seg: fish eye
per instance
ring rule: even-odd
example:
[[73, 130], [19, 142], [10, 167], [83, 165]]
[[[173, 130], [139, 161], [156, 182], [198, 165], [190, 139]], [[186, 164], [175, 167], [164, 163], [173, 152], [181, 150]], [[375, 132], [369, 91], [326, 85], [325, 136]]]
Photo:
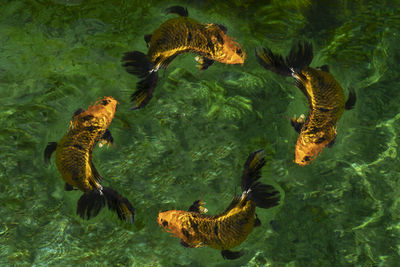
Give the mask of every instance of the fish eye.
[[168, 225], [168, 222], [166, 221], [160, 220], [162, 221], [162, 225], [165, 227], [169, 226]]
[[242, 51], [239, 47], [237, 50], [236, 48], [236, 53], [240, 55], [242, 54]]
[[103, 100], [102, 100], [101, 104], [105, 106], [111, 101], [105, 99]]
[[304, 161], [308, 162], [309, 160], [310, 162], [310, 157], [309, 156], [305, 156], [303, 160]]

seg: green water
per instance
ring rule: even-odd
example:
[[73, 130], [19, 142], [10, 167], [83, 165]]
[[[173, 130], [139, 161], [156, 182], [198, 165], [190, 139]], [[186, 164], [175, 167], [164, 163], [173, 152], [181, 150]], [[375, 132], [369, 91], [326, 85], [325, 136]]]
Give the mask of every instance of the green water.
[[[315, 266], [400, 266], [400, 161], [398, 156], [400, 129], [399, 47], [400, 21], [399, 1], [326, 0], [260, 1], [164, 1], [109, 0], [104, 1], [65, 0], [43, 1], [0, 1], [0, 266]], [[191, 249], [182, 247], [177, 239], [162, 231], [155, 221], [159, 210], [186, 209], [199, 196], [205, 201], [211, 215], [224, 210], [239, 187], [243, 165], [249, 153], [260, 148], [266, 149], [268, 162], [264, 168], [262, 181], [279, 187], [282, 193], [281, 205], [273, 209], [256, 211], [262, 223], [238, 248], [247, 251], [244, 257], [234, 261], [223, 260], [219, 252], [210, 248]], [[115, 214], [105, 209], [94, 219], [85, 222], [76, 215], [76, 205], [81, 193], [64, 191], [64, 183], [53, 161], [49, 168], [43, 164], [43, 151], [48, 141], [59, 141], [67, 130], [71, 116], [80, 107], [85, 108], [99, 98], [110, 94], [121, 103], [110, 128], [115, 140], [114, 147], [94, 149], [94, 164], [104, 178], [103, 185], [112, 187], [130, 200], [137, 211], [135, 225], [128, 225], [119, 221]], [[198, 76], [194, 55], [179, 55], [161, 76], [153, 98], [145, 109], [130, 111], [129, 95], [134, 91], [137, 78], [127, 73], [119, 64], [123, 52], [132, 50], [147, 51], [143, 36], [150, 33], [169, 17], [160, 11], [174, 4], [186, 5], [191, 17], [205, 23], [224, 24], [249, 55], [244, 67], [216, 63]], [[293, 81], [266, 71], [254, 60], [254, 47], [264, 45], [284, 55], [297, 40], [308, 40], [313, 43], [315, 56], [312, 66], [329, 65], [331, 72], [345, 89], [354, 87], [358, 96], [355, 109], [345, 112], [339, 122], [336, 144], [322, 153], [311, 165], [302, 168], [293, 163], [297, 134], [290, 126], [289, 117], [307, 112], [307, 100], [293, 85]]]

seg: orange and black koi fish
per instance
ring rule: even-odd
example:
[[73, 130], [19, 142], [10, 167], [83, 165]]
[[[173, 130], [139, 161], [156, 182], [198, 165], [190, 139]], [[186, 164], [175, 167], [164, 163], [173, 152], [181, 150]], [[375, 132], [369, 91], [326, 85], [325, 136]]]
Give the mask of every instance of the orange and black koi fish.
[[226, 259], [235, 259], [244, 254], [240, 251], [236, 252], [230, 251], [230, 249], [239, 245], [243, 242], [252, 231], [255, 226], [262, 224], [255, 213], [256, 207], [268, 209], [279, 204], [280, 198], [280, 193], [273, 186], [264, 184], [258, 181], [261, 176], [261, 168], [265, 165], [264, 153], [263, 149], [250, 154], [244, 166], [244, 172], [242, 178], [241, 187], [243, 192], [241, 196], [235, 196], [231, 203], [225, 211], [218, 215], [210, 216], [203, 214], [206, 209], [200, 206], [203, 204], [200, 200], [194, 202], [188, 211], [176, 210], [171, 210], [164, 212], [159, 212], [157, 223], [166, 231], [181, 239], [181, 244], [186, 247], [192, 247], [209, 246], [213, 248], [221, 250], [222, 256]]
[[289, 54], [284, 60], [282, 56], [272, 53], [271, 49], [256, 49], [255, 54], [259, 63], [265, 68], [281, 75], [294, 77], [296, 87], [300, 89], [308, 99], [309, 105], [309, 114], [305, 120], [303, 115], [298, 118], [294, 117], [291, 120], [291, 124], [299, 134], [295, 150], [295, 158], [294, 162], [299, 165], [304, 166], [311, 162], [322, 151], [325, 146], [329, 147], [333, 145], [337, 135], [337, 123], [345, 109], [350, 109], [354, 107], [356, 99], [355, 93], [353, 89], [349, 89], [349, 96], [347, 101], [345, 101], [344, 93], [341, 86], [329, 72], [329, 68], [325, 65], [317, 69], [310, 67], [309, 66], [313, 58], [313, 49], [310, 43], [300, 44], [293, 46]]
[[122, 59], [123, 65], [129, 73], [137, 76], [141, 79], [137, 84], [137, 91], [131, 97], [132, 105], [132, 109], [139, 109], [144, 107], [149, 102], [158, 81], [158, 71], [161, 67], [165, 69], [171, 62], [174, 58], [180, 54], [188, 52], [194, 53], [200, 56], [197, 60], [200, 65], [198, 66], [200, 70], [205, 70], [215, 61], [227, 64], [243, 64], [247, 55], [236, 42], [226, 34], [227, 30], [224, 26], [217, 24], [202, 24], [193, 19], [189, 18], [187, 9], [179, 6], [173, 6], [165, 10], [166, 14], [173, 13], [180, 15], [180, 17], [167, 20], [151, 35], [146, 35], [145, 40], [149, 47], [147, 55], [138, 51], [129, 52], [125, 53]]
[[99, 141], [101, 145], [105, 143], [113, 144], [113, 138], [108, 128], [114, 116], [118, 102], [113, 97], [104, 97], [86, 110], [78, 109], [71, 120], [69, 129], [66, 135], [62, 138], [58, 144], [55, 142], [50, 142], [46, 148], [44, 154], [45, 162], [49, 164], [52, 153], [56, 150], [56, 164], [65, 182], [65, 190], [69, 191], [76, 188], [82, 191], [83, 193], [78, 202], [77, 209], [77, 214], [84, 219], [89, 219], [96, 216], [105, 205], [107, 203], [108, 208], [116, 212], [121, 220], [131, 223], [134, 221], [134, 211], [130, 202], [111, 188], [103, 187], [100, 183], [102, 177], [98, 172], [92, 162], [92, 150]]

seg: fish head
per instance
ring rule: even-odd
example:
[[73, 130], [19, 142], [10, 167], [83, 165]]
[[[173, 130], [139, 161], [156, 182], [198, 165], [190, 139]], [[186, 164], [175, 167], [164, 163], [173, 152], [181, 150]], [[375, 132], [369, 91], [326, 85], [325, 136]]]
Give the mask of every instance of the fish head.
[[245, 52], [238, 43], [234, 41], [231, 37], [225, 34], [223, 34], [223, 39], [224, 41], [222, 47], [222, 51], [224, 56], [221, 62], [223, 63], [230, 64], [244, 64], [246, 58], [246, 54]]
[[322, 149], [327, 145], [318, 144], [310, 142], [311, 143], [303, 144], [299, 144], [299, 140], [296, 145], [295, 152], [295, 158], [294, 162], [299, 165], [302, 166], [308, 165], [309, 163], [315, 159], [318, 154], [322, 152]]
[[183, 226], [183, 222], [179, 219], [185, 211], [174, 210], [170, 210], [168, 211], [162, 212], [160, 211], [158, 215], [157, 222], [161, 228], [167, 232], [172, 233], [173, 235], [182, 239], [186, 238], [185, 237], [182, 233]]
[[245, 52], [238, 43], [234, 41], [231, 37], [226, 34], [226, 28], [218, 24], [210, 24], [208, 29], [212, 32], [211, 36], [211, 40], [215, 49], [215, 58], [211, 58], [225, 64], [244, 64], [246, 58], [246, 54]]
[[303, 166], [307, 165], [317, 157], [317, 155], [321, 153], [323, 149], [334, 141], [336, 137], [336, 128], [332, 127], [332, 130], [327, 132], [322, 131], [318, 133], [318, 135], [311, 139], [305, 138], [303, 134], [300, 134], [296, 144], [295, 153], [295, 158], [294, 162], [299, 165]]
[[85, 127], [89, 126], [98, 125], [106, 128], [111, 122], [115, 114], [117, 107], [118, 101], [112, 97], [108, 96], [96, 101], [94, 105], [90, 106], [86, 111], [82, 112], [75, 116], [71, 122], [71, 128], [78, 127]]

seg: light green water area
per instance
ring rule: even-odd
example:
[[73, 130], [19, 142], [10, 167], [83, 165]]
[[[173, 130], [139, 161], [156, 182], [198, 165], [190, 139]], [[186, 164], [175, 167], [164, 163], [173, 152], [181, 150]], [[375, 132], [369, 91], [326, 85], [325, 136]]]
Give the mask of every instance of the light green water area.
[[[400, 1], [332, 0], [211, 1], [61, 0], [0, 1], [0, 266], [400, 266], [400, 162], [399, 158], [400, 112], [399, 64], [400, 60]], [[275, 185], [282, 193], [280, 205], [272, 209], [256, 209], [261, 223], [236, 250], [243, 249], [246, 255], [234, 261], [223, 260], [219, 251], [211, 248], [184, 248], [178, 239], [161, 230], [156, 221], [158, 210], [187, 209], [195, 199], [203, 198], [210, 214], [222, 213], [240, 187], [243, 165], [250, 152], [264, 148], [268, 159], [260, 181]], [[94, 164], [104, 178], [102, 184], [114, 189], [130, 200], [137, 213], [134, 225], [122, 223], [114, 213], [105, 209], [94, 219], [84, 220], [75, 214], [80, 191], [64, 191], [64, 183], [53, 159], [49, 167], [44, 164], [43, 151], [49, 141], [59, 141], [66, 132], [74, 110], [87, 107], [103, 96], [114, 96], [120, 103], [115, 117], [109, 128], [115, 139], [114, 146], [94, 149]], [[293, 79], [280, 76], [262, 68], [255, 59], [253, 48], [264, 45], [285, 56], [293, 44], [301, 40], [312, 41], [315, 56], [311, 66], [329, 65], [331, 72], [347, 93], [352, 86], [358, 95], [355, 108], [344, 113], [338, 124], [338, 135], [334, 147], [324, 150], [312, 164], [302, 167], [294, 164], [294, 148], [298, 135], [289, 124], [289, 117], [308, 112], [307, 99], [293, 84]], [[137, 78], [124, 70], [120, 62], [123, 53], [131, 50], [147, 51], [143, 36], [152, 33], [161, 23], [176, 15], [165, 15], [162, 11], [173, 4], [188, 7], [189, 16], [201, 22], [222, 24], [248, 54], [244, 66], [216, 63], [199, 74], [193, 54], [185, 54], [176, 58], [165, 71], [160, 71], [160, 78], [152, 100], [143, 110], [130, 110], [130, 96], [135, 90]]]

